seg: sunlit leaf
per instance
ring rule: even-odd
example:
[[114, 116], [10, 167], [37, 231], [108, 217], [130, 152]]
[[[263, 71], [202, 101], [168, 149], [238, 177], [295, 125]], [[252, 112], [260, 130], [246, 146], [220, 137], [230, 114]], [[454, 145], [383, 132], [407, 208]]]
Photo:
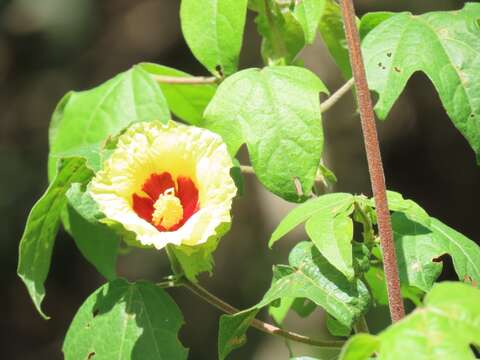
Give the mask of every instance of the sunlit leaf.
[[401, 280], [405, 283], [419, 288], [425, 291], [429, 290], [442, 271], [442, 263], [440, 259], [441, 255], [451, 255], [455, 270], [461, 280], [470, 278], [478, 284], [480, 280], [480, 248], [476, 243], [434, 218], [431, 218], [430, 226], [426, 227], [409, 219], [401, 211], [393, 214], [392, 219], [398, 263]]
[[480, 344], [480, 290], [461, 283], [441, 283], [434, 286], [430, 293], [426, 295], [424, 306], [420, 307], [401, 321], [392, 325], [378, 335], [358, 334], [351, 338], [345, 345], [340, 356], [340, 360], [368, 360], [373, 352], [377, 353], [377, 357], [383, 360], [401, 360], [412, 356], [416, 359], [440, 359], [473, 360], [475, 357], [470, 347], [471, 344]]
[[[220, 86], [205, 112], [206, 121], [203, 126], [220, 134], [226, 143], [232, 155], [236, 154], [242, 144], [246, 143], [255, 173], [264, 186], [274, 193], [290, 201], [302, 201], [310, 191], [314, 183], [323, 146], [323, 135], [318, 93], [327, 91], [318, 77], [306, 69], [290, 66], [273, 66], [262, 69], [249, 69], [238, 72], [225, 80]], [[296, 182], [300, 185], [303, 194], [299, 194]]]
[[269, 244], [270, 248], [277, 241], [298, 226], [314, 216], [329, 216], [334, 217], [338, 214], [346, 211], [352, 206], [354, 199], [353, 195], [346, 193], [333, 193], [331, 194], [327, 194], [306, 202], [296, 207], [288, 214], [282, 220], [273, 233], [270, 239]]
[[417, 16], [407, 13], [398, 14], [382, 22], [365, 37], [362, 48], [364, 55], [369, 87], [378, 93], [379, 97], [375, 109], [379, 117], [384, 119], [387, 115], [413, 73], [421, 70], [429, 77], [435, 87], [444, 106], [453, 123], [468, 141], [480, 162], [480, 73], [478, 69], [480, 65], [480, 27], [478, 23], [480, 16], [480, 3], [467, 3], [462, 10], [445, 12], [432, 12]]
[[176, 336], [183, 323], [182, 315], [176, 304], [166, 292], [151, 283], [141, 282], [130, 283], [120, 278], [106, 284], [90, 295], [80, 308], [74, 318], [67, 333], [63, 346], [63, 352], [66, 360], [89, 359], [107, 360], [112, 359], [155, 360], [186, 359], [188, 351], [182, 345]]
[[242, 43], [247, 7], [247, 0], [182, 0], [181, 5], [180, 14], [182, 31], [186, 41], [192, 52], [199, 61], [212, 73], [218, 75], [224, 74], [229, 75], [236, 71], [240, 51]]
[[56, 170], [55, 166], [59, 158], [78, 156], [86, 158], [88, 166], [95, 170], [99, 170], [102, 159], [102, 150], [109, 138], [116, 135], [134, 122], [159, 120], [165, 122], [169, 120], [170, 116], [167, 103], [159, 87], [150, 74], [137, 67], [133, 68], [116, 76], [112, 79], [93, 89], [79, 92], [71, 92], [62, 99], [53, 114], [50, 129], [49, 177], [53, 180]]
[[341, 213], [336, 216], [322, 213], [311, 217], [306, 223], [305, 228], [308, 235], [322, 255], [337, 269], [345, 275], [347, 279], [352, 280], [355, 274], [353, 266], [352, 246], [353, 234], [353, 223], [348, 213]]

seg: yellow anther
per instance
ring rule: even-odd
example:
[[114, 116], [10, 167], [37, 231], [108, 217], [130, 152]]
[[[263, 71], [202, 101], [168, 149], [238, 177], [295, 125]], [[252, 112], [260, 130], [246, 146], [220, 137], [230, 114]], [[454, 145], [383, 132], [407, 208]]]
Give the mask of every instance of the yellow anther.
[[162, 193], [157, 200], [154, 205], [154, 211], [152, 215], [152, 222], [157, 226], [159, 225], [163, 227], [168, 230], [179, 222], [180, 222], [183, 217], [183, 208], [181, 203], [179, 199], [175, 196], [175, 192], [173, 188], [172, 188], [165, 191], [163, 195]]

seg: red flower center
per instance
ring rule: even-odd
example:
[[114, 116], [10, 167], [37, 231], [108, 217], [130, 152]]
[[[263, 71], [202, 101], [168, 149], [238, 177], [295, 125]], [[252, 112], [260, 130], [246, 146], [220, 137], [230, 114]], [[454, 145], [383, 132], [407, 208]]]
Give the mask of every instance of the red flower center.
[[[176, 183], [173, 180], [171, 174], [167, 172], [157, 174], [152, 174], [143, 185], [142, 189], [149, 197], [136, 194], [132, 194], [133, 205], [133, 209], [139, 217], [147, 221], [156, 227], [160, 231], [174, 231], [180, 228], [194, 213], [198, 211], [199, 206], [198, 201], [198, 190], [194, 183], [190, 178], [182, 177], [178, 177]], [[180, 220], [175, 224], [167, 228], [163, 226], [158, 222], [153, 220], [156, 202], [167, 192], [172, 193], [179, 200], [183, 210], [183, 214]]]

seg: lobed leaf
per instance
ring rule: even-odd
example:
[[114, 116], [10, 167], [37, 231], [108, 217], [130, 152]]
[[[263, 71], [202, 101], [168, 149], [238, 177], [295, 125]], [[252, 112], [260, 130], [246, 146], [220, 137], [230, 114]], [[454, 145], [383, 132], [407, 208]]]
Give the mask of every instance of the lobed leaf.
[[385, 118], [412, 74], [417, 71], [422, 71], [429, 77], [436, 89], [445, 108], [453, 123], [467, 140], [477, 156], [477, 161], [480, 161], [480, 73], [478, 69], [480, 65], [480, 27], [478, 21], [480, 17], [480, 3], [467, 3], [462, 10], [443, 12], [432, 12], [417, 16], [407, 13], [400, 13], [385, 20], [366, 35], [362, 46], [369, 86], [374, 91], [378, 93], [379, 97], [375, 109], [380, 118]]
[[180, 11], [181, 26], [186, 42], [194, 55], [209, 71], [217, 76], [228, 75], [236, 72], [239, 55], [241, 49], [247, 8], [247, 0], [182, 0]]
[[442, 263], [439, 258], [448, 253], [452, 258], [455, 270], [461, 280], [468, 278], [480, 284], [480, 248], [476, 243], [434, 218], [431, 218], [430, 226], [426, 227], [409, 219], [403, 213], [397, 212], [392, 215], [392, 225], [394, 232], [396, 250], [400, 275], [402, 282], [409, 285], [415, 286], [425, 291], [429, 290], [442, 271]]
[[374, 351], [381, 360], [400, 360], [412, 355], [419, 359], [450, 359], [465, 360], [476, 359], [470, 347], [473, 344], [480, 344], [480, 308], [478, 304], [480, 300], [480, 290], [461, 283], [445, 282], [447, 283], [436, 284], [425, 299], [424, 306], [419, 308], [402, 320], [392, 325], [378, 335], [358, 334], [351, 338], [345, 345], [340, 356], [340, 360], [368, 360]]
[[116, 76], [112, 79], [93, 89], [79, 92], [70, 92], [59, 103], [52, 117], [50, 128], [49, 178], [53, 180], [56, 170], [55, 166], [59, 158], [78, 156], [86, 158], [88, 167], [94, 170], [99, 170], [102, 159], [102, 150], [109, 138], [116, 135], [134, 122], [159, 120], [165, 122], [169, 121], [170, 116], [167, 103], [159, 87], [150, 75], [139, 67], [135, 66], [131, 69]]
[[[242, 144], [246, 143], [254, 170], [258, 178], [267, 189], [289, 201], [303, 201], [313, 186], [323, 146], [323, 135], [318, 93], [327, 91], [318, 77], [306, 69], [290, 66], [273, 66], [262, 69], [249, 69], [238, 72], [224, 81], [219, 87], [217, 92], [205, 111], [205, 121], [203, 126], [221, 135], [226, 143], [232, 156], [236, 154]], [[303, 194], [299, 195], [297, 190], [296, 181], [300, 184]]]
[[130, 283], [122, 279], [118, 279], [102, 286], [91, 295], [87, 299], [79, 309], [72, 322], [66, 336], [63, 346], [64, 359], [94, 359], [103, 360], [112, 359], [155, 360], [186, 359], [188, 351], [181, 344], [177, 337], [178, 332], [183, 323], [182, 315], [176, 304], [164, 290], [151, 283], [142, 281]]
[[47, 190], [32, 208], [27, 220], [24, 232], [20, 241], [17, 273], [24, 283], [38, 311], [44, 318], [48, 318], [44, 313], [41, 306], [45, 293], [44, 283], [48, 275], [55, 238], [60, 225], [60, 215], [66, 204], [67, 200], [65, 195], [71, 184], [76, 183], [85, 184], [93, 175], [92, 171], [87, 168], [85, 159], [79, 158], [69, 158], [59, 162], [59, 170]]

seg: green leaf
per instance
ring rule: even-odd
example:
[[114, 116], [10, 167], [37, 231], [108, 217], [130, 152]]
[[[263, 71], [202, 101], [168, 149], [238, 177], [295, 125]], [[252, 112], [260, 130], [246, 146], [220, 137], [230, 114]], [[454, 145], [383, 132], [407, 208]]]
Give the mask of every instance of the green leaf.
[[353, 195], [346, 193], [334, 193], [330, 194], [327, 194], [306, 202], [296, 207], [282, 220], [273, 233], [269, 241], [269, 246], [272, 247], [274, 243], [291, 231], [296, 227], [310, 218], [314, 216], [328, 216], [335, 217], [336, 215], [346, 211], [352, 206], [354, 199]]
[[[405, 214], [411, 220], [427, 226], [430, 224], [430, 217], [427, 213], [422, 207], [412, 200], [403, 198], [402, 194], [392, 191], [387, 191], [387, 198], [389, 210], [395, 212], [401, 212]], [[372, 207], [375, 207], [375, 203], [374, 198], [369, 199], [365, 203]]]
[[328, 330], [333, 336], [346, 337], [350, 336], [352, 329], [351, 327], [348, 327], [342, 324], [337, 320], [331, 316], [327, 314], [326, 321], [326, 325]]
[[[189, 124], [196, 125], [202, 124], [203, 116], [203, 112], [214, 95], [216, 90], [217, 86], [213, 84], [174, 84], [162, 82], [159, 85], [168, 103], [170, 110], [179, 118]], [[193, 77], [189, 74], [166, 66], [150, 63], [139, 64], [143, 70], [153, 75], [180, 77]]]
[[354, 321], [366, 311], [369, 305], [369, 292], [363, 283], [359, 280], [350, 282], [324, 258], [310, 242], [300, 242], [292, 251], [290, 255], [290, 266], [282, 265], [274, 267], [274, 280], [271, 287], [264, 296], [261, 302], [256, 305], [257, 308], [265, 306], [278, 299], [285, 298], [306, 298], [323, 308], [345, 326], [351, 326]]
[[212, 255], [218, 245], [220, 238], [230, 229], [230, 224], [224, 224], [218, 227], [215, 235], [209, 238], [205, 244], [193, 246], [183, 245], [178, 246], [172, 245], [170, 248], [183, 270], [186, 277], [193, 282], [197, 282], [197, 278], [198, 274], [205, 272], [211, 273], [213, 268], [213, 259]]
[[68, 205], [69, 228], [77, 246], [83, 255], [106, 279], [111, 280], [116, 279], [116, 266], [120, 237], [110, 228], [106, 225], [98, 222], [105, 217], [99, 209], [97, 204], [89, 194], [83, 191], [80, 184], [76, 183], [66, 193], [68, 199], [69, 207]]
[[180, 12], [181, 24], [183, 34], [188, 45], [194, 55], [209, 71], [217, 76], [228, 75], [236, 72], [239, 55], [241, 49], [247, 8], [247, 0], [182, 0]]
[[365, 38], [367, 34], [380, 24], [396, 14], [395, 12], [381, 11], [373, 12], [367, 13], [361, 18], [359, 30], [360, 35], [361, 39]]
[[305, 37], [302, 25], [297, 18], [298, 14], [294, 14], [288, 6], [283, 5], [276, 1], [272, 0], [257, 1], [255, 8], [258, 14], [255, 20], [258, 30], [262, 37], [262, 56], [266, 64], [271, 65], [287, 65], [294, 64], [297, 56], [305, 45]]
[[245, 334], [254, 318], [258, 312], [258, 309], [253, 308], [231, 315], [222, 315], [220, 318], [218, 345], [218, 355], [220, 360], [224, 360], [231, 351], [244, 345], [247, 339]]
[[219, 354], [221, 359], [234, 349], [244, 344], [246, 340], [245, 333], [258, 311], [263, 307], [280, 302], [281, 309], [279, 321], [283, 321], [289, 305], [303, 316], [307, 316], [314, 308], [306, 299], [323, 308], [329, 314], [337, 319], [340, 324], [349, 328], [363, 314], [367, 311], [370, 300], [369, 292], [363, 283], [359, 279], [351, 283], [321, 255], [311, 242], [300, 242], [290, 253], [289, 261], [290, 265], [278, 265], [274, 267], [273, 280], [270, 288], [260, 302], [248, 309], [231, 316], [225, 315], [221, 318], [219, 340]]
[[167, 103], [159, 87], [150, 75], [137, 66], [92, 89], [80, 92], [71, 92], [62, 99], [53, 114], [50, 129], [49, 177], [53, 180], [56, 170], [55, 166], [59, 158], [75, 156], [86, 157], [87, 165], [94, 170], [99, 170], [102, 159], [102, 150], [108, 138], [115, 135], [130, 125], [135, 122], [159, 120], [165, 122], [169, 120], [170, 116]]
[[[317, 305], [311, 301], [305, 298], [293, 298], [285, 297], [278, 300], [279, 305], [275, 307], [276, 301], [271, 304], [268, 309], [269, 313], [277, 324], [282, 324], [289, 310], [294, 310], [298, 316], [305, 318], [309, 316], [317, 307]], [[275, 281], [275, 279], [272, 280]]]
[[407, 13], [398, 14], [384, 21], [369, 33], [363, 41], [363, 50], [369, 86], [380, 95], [375, 109], [379, 117], [385, 119], [413, 72], [422, 71], [429, 77], [435, 87], [448, 114], [457, 128], [469, 142], [480, 163], [480, 89], [479, 55], [480, 47], [480, 27], [477, 21], [480, 17], [480, 3], [467, 3], [462, 10], [446, 12], [432, 12], [417, 16]]
[[[220, 86], [206, 110], [204, 127], [220, 134], [226, 143], [232, 156], [236, 154], [242, 144], [246, 142], [252, 164], [258, 178], [267, 189], [287, 200], [294, 201], [305, 200], [314, 183], [323, 146], [323, 135], [318, 92], [325, 92], [326, 88], [316, 75], [306, 69], [290, 66], [273, 66], [262, 69], [249, 69], [241, 71], [226, 79]], [[295, 178], [301, 185], [303, 196], [297, 193]]]
[[41, 304], [45, 295], [44, 283], [49, 272], [54, 241], [60, 225], [60, 215], [67, 201], [65, 194], [72, 183], [85, 183], [94, 175], [86, 166], [84, 158], [69, 158], [60, 162], [59, 171], [44, 194], [36, 203], [29, 214], [19, 248], [19, 255], [17, 273], [23, 281], [38, 311], [44, 318], [48, 318], [41, 309]]
[[402, 320], [389, 327], [377, 336], [363, 334], [355, 335], [345, 345], [340, 356], [340, 360], [367, 360], [374, 351], [381, 360], [402, 360], [409, 356], [413, 356], [417, 359], [444, 359], [467, 360], [476, 359], [469, 345], [480, 344], [480, 290], [461, 283], [446, 282], [436, 285], [426, 297], [424, 306], [419, 308]]
[[63, 346], [63, 351], [66, 359], [96, 359], [100, 360], [115, 359], [149, 360], [172, 359], [186, 359], [188, 351], [181, 344], [177, 337], [178, 332], [183, 323], [182, 315], [176, 304], [164, 290], [151, 283], [139, 281], [132, 284], [121, 278], [106, 284], [90, 295], [80, 308], [74, 318], [67, 333]]
[[[388, 295], [386, 285], [385, 275], [383, 270], [377, 267], [372, 266], [364, 275], [365, 280], [368, 285], [370, 292], [375, 303], [379, 305], [388, 305]], [[421, 299], [424, 293], [423, 291], [415, 287], [405, 284], [401, 284], [401, 294], [403, 298], [408, 299], [417, 306], [419, 306], [421, 302]]]
[[403, 213], [398, 212], [393, 214], [392, 219], [398, 263], [401, 280], [406, 284], [415, 286], [425, 291], [429, 290], [442, 271], [441, 256], [447, 254], [452, 257], [455, 270], [461, 280], [468, 277], [480, 283], [480, 247], [474, 242], [432, 217], [429, 228], [407, 218]]
[[326, 0], [304, 0], [295, 6], [293, 13], [296, 18], [302, 26], [305, 37], [306, 43], [311, 44], [313, 43], [316, 37], [319, 23], [324, 11]]
[[[370, 355], [374, 352], [379, 348], [380, 342], [376, 336], [364, 333], [360, 333], [349, 339], [343, 348], [339, 358], [341, 360], [353, 360], [370, 359]], [[401, 353], [406, 354], [405, 351]]]
[[352, 251], [353, 229], [353, 223], [348, 213], [344, 212], [334, 216], [328, 213], [317, 214], [311, 217], [306, 223], [305, 229], [309, 237], [323, 256], [337, 269], [345, 275], [350, 280], [354, 279], [355, 274], [353, 266]]
[[352, 75], [346, 39], [345, 40], [345, 35], [340, 7], [334, 0], [325, 0], [325, 6], [319, 26], [319, 31], [324, 42], [333, 58], [345, 79], [349, 79]]

